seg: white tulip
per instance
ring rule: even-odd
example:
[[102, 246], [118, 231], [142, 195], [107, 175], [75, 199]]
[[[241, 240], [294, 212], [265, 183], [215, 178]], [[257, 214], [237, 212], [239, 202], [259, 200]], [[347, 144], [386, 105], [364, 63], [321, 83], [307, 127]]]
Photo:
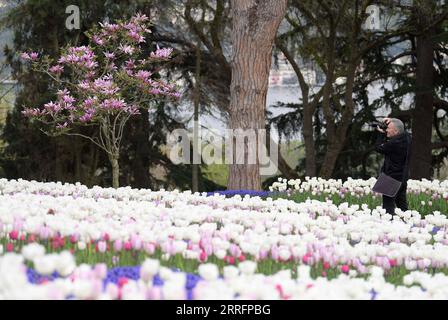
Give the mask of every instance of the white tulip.
[[238, 267], [242, 274], [249, 275], [254, 274], [257, 268], [257, 266], [256, 262], [250, 261], [246, 261], [239, 263]]
[[38, 273], [44, 275], [50, 275], [55, 271], [56, 265], [56, 257], [52, 255], [48, 255], [46, 256], [38, 257], [33, 261], [34, 265], [35, 268]]
[[157, 274], [159, 271], [160, 266], [160, 262], [158, 260], [152, 259], [146, 259], [143, 263], [140, 270], [140, 274], [141, 278], [145, 281], [149, 281], [152, 280], [153, 276]]
[[199, 275], [204, 279], [207, 281], [211, 281], [217, 279], [219, 275], [219, 271], [217, 266], [214, 264], [208, 263], [204, 263], [206, 264], [201, 264], [198, 269]]

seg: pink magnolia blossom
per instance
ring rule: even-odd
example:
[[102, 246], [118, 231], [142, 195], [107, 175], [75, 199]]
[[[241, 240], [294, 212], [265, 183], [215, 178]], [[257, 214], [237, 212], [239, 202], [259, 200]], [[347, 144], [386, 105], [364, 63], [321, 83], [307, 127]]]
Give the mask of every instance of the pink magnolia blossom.
[[160, 49], [158, 45], [157, 44], [157, 49], [156, 51], [151, 53], [150, 56], [151, 58], [160, 59], [165, 59], [170, 58], [171, 55], [173, 51], [173, 48], [168, 48]]
[[44, 105], [44, 108], [48, 113], [53, 114], [59, 112], [62, 108], [62, 107], [59, 103], [49, 102]]
[[79, 117], [79, 120], [84, 123], [85, 122], [89, 122], [93, 119], [94, 113], [90, 112], [86, 112], [86, 113]]
[[151, 72], [144, 70], [140, 70], [135, 74], [135, 78], [139, 79], [143, 81], [148, 81], [150, 77], [152, 74]]
[[138, 43], [142, 43], [146, 41], [145, 40], [143, 36], [136, 31], [134, 30], [132, 30], [128, 32], [129, 37], [134, 40]]
[[91, 98], [87, 98], [82, 104], [83, 108], [88, 109], [92, 107], [97, 101], [97, 98], [95, 97], [89, 97]]
[[63, 66], [59, 65], [55, 65], [53, 66], [48, 70], [51, 72], [57, 74], [61, 74], [63, 72], [64, 68]]
[[129, 45], [125, 45], [119, 44], [121, 45], [117, 48], [121, 51], [126, 54], [129, 54], [130, 55], [134, 53], [135, 49], [135, 48]]
[[25, 60], [31, 60], [31, 58], [29, 54], [25, 52], [21, 53], [20, 57]]
[[104, 54], [106, 58], [111, 60], [114, 59], [115, 59], [115, 53], [111, 52], [113, 53], [109, 52], [105, 52]]
[[39, 55], [39, 54], [35, 52], [27, 53], [25, 52], [21, 54], [21, 58], [25, 60], [36, 61], [38, 59]]
[[104, 23], [99, 23], [100, 25], [108, 34], [113, 33], [119, 30], [120, 29], [120, 25], [118, 24], [113, 24], [106, 22]]
[[105, 40], [101, 38], [101, 37], [97, 35], [93, 35], [92, 40], [95, 43], [101, 46], [105, 44]]
[[21, 112], [24, 116], [29, 117], [36, 117], [41, 115], [42, 113], [43, 112], [39, 109], [37, 108], [26, 108]]
[[[140, 115], [140, 109], [151, 105], [142, 103], [152, 96], [171, 98], [179, 98], [180, 94], [176, 89], [174, 85], [159, 79], [151, 79], [152, 72], [146, 68], [147, 64], [170, 58], [173, 48], [157, 49], [144, 59], [140, 43], [145, 42], [145, 33], [151, 33], [146, 22], [150, 19], [144, 15], [138, 14], [125, 22], [112, 23], [106, 22], [100, 24], [100, 30], [91, 35], [89, 45], [65, 48], [58, 59], [33, 63], [32, 68], [59, 76], [55, 80], [57, 87], [63, 88], [57, 92], [57, 100], [46, 103], [38, 108], [27, 108], [22, 111], [23, 115], [47, 123], [51, 123], [58, 129], [66, 129], [62, 133], [70, 130], [72, 125], [92, 123], [103, 125], [105, 117], [116, 116], [118, 120], [105, 125], [114, 126], [122, 125], [128, 120], [130, 115]], [[38, 60], [39, 54], [35, 52], [21, 54], [23, 60], [32, 61]], [[211, 251], [210, 247], [206, 247], [206, 252]], [[108, 128], [111, 133], [115, 128]]]
[[112, 98], [114, 99], [107, 99], [103, 101], [100, 105], [100, 107], [106, 110], [114, 110], [123, 109], [128, 106], [126, 104], [121, 98], [120, 100], [116, 99]]

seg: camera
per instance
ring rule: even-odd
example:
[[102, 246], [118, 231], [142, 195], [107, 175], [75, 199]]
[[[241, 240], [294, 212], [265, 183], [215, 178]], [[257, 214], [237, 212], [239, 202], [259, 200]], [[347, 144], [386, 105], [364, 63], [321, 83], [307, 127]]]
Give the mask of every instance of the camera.
[[388, 123], [384, 121], [381, 122], [380, 123], [379, 121], [378, 126], [381, 130], [386, 131], [388, 127]]
[[375, 122], [370, 125], [371, 127], [375, 127], [375, 128], [377, 127], [384, 131], [386, 131], [388, 127], [388, 122], [384, 121], [377, 121]]

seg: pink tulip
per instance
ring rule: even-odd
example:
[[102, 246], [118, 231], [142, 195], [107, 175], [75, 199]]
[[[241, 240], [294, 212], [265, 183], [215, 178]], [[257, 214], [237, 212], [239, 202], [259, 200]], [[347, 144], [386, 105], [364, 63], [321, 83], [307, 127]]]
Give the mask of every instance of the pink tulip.
[[140, 250], [142, 247], [142, 240], [137, 236], [133, 236], [131, 240], [132, 247], [136, 250]]
[[309, 264], [309, 261], [312, 257], [313, 256], [309, 253], [305, 254], [302, 258], [302, 262], [305, 264]]
[[77, 243], [79, 239], [79, 237], [73, 234], [73, 235], [70, 236], [70, 243], [73, 244]]
[[382, 261], [382, 267], [384, 270], [388, 270], [391, 269], [391, 265], [390, 264], [389, 259], [385, 258]]
[[226, 256], [224, 259], [224, 261], [226, 261], [230, 264], [234, 264], [235, 262], [235, 258], [232, 256]]
[[42, 239], [46, 239], [49, 238], [50, 234], [50, 231], [48, 227], [44, 226], [43, 225], [40, 229], [39, 233], [39, 237]]
[[117, 239], [116, 241], [115, 239], [114, 246], [114, 250], [117, 251], [121, 251], [123, 246], [123, 245], [121, 240]]
[[99, 241], [98, 244], [98, 251], [102, 253], [106, 252], [107, 248], [107, 245], [105, 241]]
[[154, 254], [155, 250], [155, 244], [151, 243], [146, 243], [144, 246], [146, 252], [151, 255]]
[[130, 241], [126, 241], [124, 244], [124, 248], [126, 251], [130, 251], [132, 248], [132, 243]]
[[341, 267], [341, 271], [344, 273], [348, 273], [350, 269], [351, 268], [347, 265], [342, 265]]
[[259, 259], [266, 259], [268, 255], [269, 252], [266, 250], [262, 250], [264, 249], [260, 250], [259, 255]]
[[208, 256], [209, 256], [213, 254], [213, 246], [211, 244], [207, 244], [206, 246], [205, 244], [203, 251], [204, 249], [204, 251], [207, 255]]
[[10, 232], [9, 235], [10, 239], [13, 240], [17, 240], [18, 238], [18, 234], [19, 234], [17, 230], [14, 230]]
[[375, 256], [375, 263], [377, 266], [381, 266], [382, 264], [382, 260], [383, 262], [382, 258], [377, 256], [376, 258]]
[[30, 243], [36, 241], [36, 236], [34, 234], [30, 234], [28, 237], [28, 243]]
[[205, 262], [207, 259], [207, 253], [206, 255], [205, 251], [201, 251], [199, 258], [199, 259], [201, 262]]
[[231, 244], [229, 250], [230, 254], [235, 257], [238, 257], [241, 253], [241, 249], [236, 245], [235, 244]]
[[395, 267], [397, 264], [397, 259], [389, 259], [389, 263], [391, 267]]
[[357, 269], [359, 273], [364, 274], [368, 272], [367, 266], [366, 268], [364, 265], [362, 265], [357, 268]]
[[13, 243], [7, 243], [6, 246], [6, 250], [7, 252], [11, 252], [14, 251], [14, 247]]
[[52, 241], [52, 248], [56, 250], [59, 248], [59, 242], [57, 238], [54, 238]]

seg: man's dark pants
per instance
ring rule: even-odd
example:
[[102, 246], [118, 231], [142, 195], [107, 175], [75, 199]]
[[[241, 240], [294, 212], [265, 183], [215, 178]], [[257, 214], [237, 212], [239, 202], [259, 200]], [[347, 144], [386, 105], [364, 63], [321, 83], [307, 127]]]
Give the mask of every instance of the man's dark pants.
[[392, 215], [394, 215], [395, 206], [396, 207], [397, 207], [404, 211], [408, 210], [408, 206], [406, 197], [407, 183], [403, 183], [401, 187], [394, 198], [383, 195], [383, 207], [386, 211], [388, 213]]

